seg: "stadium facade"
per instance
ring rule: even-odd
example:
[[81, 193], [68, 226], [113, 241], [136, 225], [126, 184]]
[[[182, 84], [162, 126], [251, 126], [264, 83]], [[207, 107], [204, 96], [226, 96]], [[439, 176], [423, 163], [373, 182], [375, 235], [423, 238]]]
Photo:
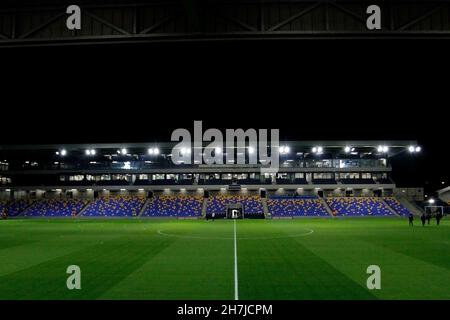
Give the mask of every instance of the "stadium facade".
[[[230, 208], [239, 208], [247, 214], [254, 214], [259, 217], [269, 217], [278, 212], [280, 216], [314, 215], [321, 216], [344, 214], [355, 213], [382, 215], [417, 213], [417, 209], [409, 200], [423, 200], [423, 189], [398, 189], [391, 176], [390, 157], [402, 152], [415, 152], [420, 149], [415, 141], [355, 141], [351, 142], [321, 141], [280, 141], [280, 166], [277, 172], [264, 172], [261, 165], [228, 163], [217, 165], [174, 163], [171, 158], [176, 148], [176, 143], [129, 143], [53, 145], [10, 145], [0, 147], [1, 162], [0, 171], [0, 199], [5, 203], [24, 202], [8, 209], [11, 215], [26, 216], [31, 206], [32, 216], [60, 215], [59, 211], [64, 211], [64, 216], [95, 216], [104, 211], [119, 216], [160, 216], [163, 211], [168, 216], [204, 217], [213, 212], [223, 215]], [[248, 160], [250, 147], [246, 146], [243, 150], [236, 149], [236, 154], [243, 153]], [[194, 152], [203, 153], [203, 147], [199, 152], [193, 149], [183, 150], [194, 158]], [[292, 207], [295, 212], [285, 212], [286, 207]], [[342, 203], [342, 199], [357, 199], [346, 203]], [[396, 210], [395, 206], [410, 208]], [[334, 199], [341, 199], [338, 203], [333, 203]], [[385, 201], [396, 201], [391, 205]], [[367, 203], [357, 203], [362, 199]], [[116, 199], [112, 205], [110, 199]]]

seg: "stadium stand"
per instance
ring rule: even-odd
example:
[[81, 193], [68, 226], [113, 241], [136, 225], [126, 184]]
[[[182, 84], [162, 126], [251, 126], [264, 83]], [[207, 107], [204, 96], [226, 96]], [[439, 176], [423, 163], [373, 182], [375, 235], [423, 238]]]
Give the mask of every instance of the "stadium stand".
[[193, 179], [179, 179], [177, 182], [177, 184], [182, 185], [191, 185], [195, 182], [194, 181]]
[[308, 216], [329, 216], [329, 215], [321, 201], [315, 196], [298, 196], [294, 197], [281, 196], [277, 197], [272, 197], [267, 201], [268, 209], [272, 216], [277, 217], [285, 217]]
[[341, 179], [340, 182], [344, 184], [375, 184], [375, 181], [372, 179]]
[[295, 178], [294, 180], [283, 178], [277, 178], [276, 181], [277, 184], [308, 184], [307, 180], [304, 178]]
[[402, 216], [408, 216], [410, 213], [410, 211], [399, 202], [396, 198], [391, 197], [387, 197], [385, 198], [384, 198], [386, 203], [398, 214]]
[[313, 184], [337, 184], [336, 180], [334, 179], [313, 179]]
[[14, 217], [19, 215], [31, 204], [31, 200], [15, 200], [13, 201], [0, 201], [0, 214], [5, 213], [10, 217]]
[[263, 205], [259, 196], [237, 196], [219, 195], [211, 198], [208, 203], [207, 210], [207, 215], [211, 215], [214, 211], [217, 217], [225, 216], [226, 212], [228, 206], [232, 204], [242, 204], [244, 213], [244, 216], [251, 217], [256, 217], [264, 215], [264, 210]]
[[381, 198], [369, 197], [339, 197], [337, 198], [327, 198], [326, 201], [332, 211], [333, 215], [338, 216], [392, 216], [393, 214], [386, 205]]
[[381, 179], [377, 179], [377, 183], [382, 184], [393, 184], [393, 181], [387, 178], [379, 178]]
[[248, 185], [252, 185], [261, 184], [261, 181], [258, 179], [250, 179], [246, 178], [248, 179], [240, 179], [236, 182], [239, 184]]
[[43, 199], [34, 202], [24, 213], [24, 216], [31, 217], [54, 217], [75, 216], [84, 208], [87, 203], [87, 200], [63, 199]]
[[66, 186], [90, 186], [94, 185], [94, 181], [90, 180], [88, 180], [82, 179], [84, 180], [72, 181], [61, 181], [60, 184]]
[[163, 195], [159, 196], [155, 196], [150, 202], [147, 206], [142, 214], [143, 217], [196, 217], [201, 216], [202, 210], [203, 200], [203, 196], [196, 196], [182, 195], [176, 196]]
[[198, 185], [227, 185], [231, 184], [232, 181], [231, 180], [213, 179], [199, 179]]
[[139, 185], [143, 186], [144, 185], [151, 185], [152, 183], [153, 182], [147, 179], [143, 180], [145, 179], [136, 179], [134, 183], [134, 185]]
[[127, 180], [123, 179], [118, 179], [120, 180], [101, 180], [96, 183], [97, 185], [102, 186], [108, 186], [121, 185], [126, 186], [124, 185], [129, 185], [129, 183]]
[[140, 211], [145, 203], [145, 199], [143, 197], [123, 196], [112, 196], [108, 197], [102, 197], [97, 199], [90, 203], [82, 215], [84, 216], [93, 217], [134, 217], [139, 215]]
[[176, 181], [173, 179], [159, 179], [157, 180], [151, 180], [150, 183], [152, 185], [176, 185]]

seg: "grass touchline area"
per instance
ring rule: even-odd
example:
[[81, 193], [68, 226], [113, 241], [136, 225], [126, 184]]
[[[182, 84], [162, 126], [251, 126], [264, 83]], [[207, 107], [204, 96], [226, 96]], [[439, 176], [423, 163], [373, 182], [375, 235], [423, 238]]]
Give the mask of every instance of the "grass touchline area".
[[[303, 218], [284, 220], [215, 220], [123, 219], [19, 219], [0, 221], [0, 299], [236, 299], [244, 300], [253, 299], [450, 299], [450, 289], [445, 284], [450, 282], [450, 222], [444, 218], [440, 226], [432, 225], [409, 227], [406, 218], [353, 218], [339, 219]], [[68, 290], [66, 286], [68, 265], [78, 265], [81, 270], [81, 290]], [[370, 264], [381, 268], [381, 290], [368, 290], [365, 284], [369, 275], [365, 272]]]

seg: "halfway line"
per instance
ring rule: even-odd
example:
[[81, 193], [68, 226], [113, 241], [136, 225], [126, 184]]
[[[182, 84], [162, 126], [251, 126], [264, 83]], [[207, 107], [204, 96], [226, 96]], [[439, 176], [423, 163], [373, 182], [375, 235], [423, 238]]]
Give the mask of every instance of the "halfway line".
[[236, 226], [236, 220], [234, 220], [234, 276], [235, 294], [235, 300], [239, 300], [238, 295], [238, 273], [237, 254], [237, 245]]

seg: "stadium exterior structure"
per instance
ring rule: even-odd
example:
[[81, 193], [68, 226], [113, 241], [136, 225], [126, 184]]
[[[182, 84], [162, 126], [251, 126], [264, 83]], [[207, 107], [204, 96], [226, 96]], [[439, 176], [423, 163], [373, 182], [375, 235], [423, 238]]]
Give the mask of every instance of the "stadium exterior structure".
[[448, 0], [434, 1], [425, 0], [413, 1], [380, 1], [376, 3], [381, 9], [381, 30], [368, 30], [366, 24], [368, 16], [367, 11], [368, 6], [373, 5], [373, 1], [347, 0], [289, 0], [285, 1], [273, 0], [250, 0], [230, 1], [205, 0], [201, 1], [185, 0], [162, 1], [156, 0], [86, 0], [77, 2], [81, 9], [81, 30], [68, 30], [66, 23], [68, 16], [65, 9], [74, 3], [68, 0], [5, 0], [0, 2], [0, 46], [34, 46], [80, 44], [129, 43], [176, 41], [259, 39], [347, 38], [394, 37], [450, 37], [450, 8]]
[[390, 157], [401, 152], [408, 152], [409, 147], [416, 145], [416, 141], [341, 141], [282, 141], [279, 146], [288, 146], [290, 151], [280, 155], [280, 167], [278, 173], [260, 173], [261, 165], [240, 165], [234, 164], [214, 165], [194, 164], [190, 165], [174, 164], [171, 160], [171, 152], [176, 143], [155, 143], [83, 144], [61, 145], [10, 145], [0, 146], [0, 199], [14, 199], [28, 197], [36, 198], [58, 196], [92, 198], [106, 192], [124, 193], [129, 192], [159, 192], [163, 193], [180, 192], [240, 192], [281, 194], [292, 193], [326, 196], [365, 195], [393, 195], [396, 187], [391, 178], [392, 169], [389, 163]]

